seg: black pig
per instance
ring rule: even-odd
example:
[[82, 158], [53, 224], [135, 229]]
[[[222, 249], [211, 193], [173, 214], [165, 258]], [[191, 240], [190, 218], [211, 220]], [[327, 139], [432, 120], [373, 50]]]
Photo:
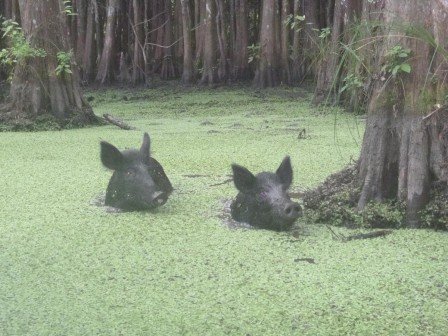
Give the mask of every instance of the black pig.
[[150, 156], [150, 139], [148, 134], [144, 132], [143, 142], [140, 150], [131, 149], [120, 151], [110, 143], [103, 141], [101, 143], [101, 160], [104, 166], [114, 171], [107, 188], [105, 204], [114, 207], [126, 210], [140, 210], [153, 209], [166, 203], [168, 197], [173, 190], [172, 186], [162, 167], [158, 161]]
[[234, 183], [239, 192], [236, 198], [231, 205], [231, 214], [233, 219], [240, 222], [245, 222], [256, 227], [278, 231], [288, 230], [302, 213], [301, 206], [297, 203], [290, 200], [287, 191], [292, 182], [293, 174], [289, 156], [286, 156], [275, 173], [268, 172], [264, 172], [254, 175], [245, 167], [235, 164], [232, 165]]

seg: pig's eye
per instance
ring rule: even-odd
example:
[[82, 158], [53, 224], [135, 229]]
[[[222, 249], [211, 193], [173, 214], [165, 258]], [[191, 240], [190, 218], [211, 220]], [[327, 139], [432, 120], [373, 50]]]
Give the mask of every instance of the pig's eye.
[[258, 202], [262, 202], [266, 200], [268, 197], [268, 191], [263, 191], [259, 192], [256, 196], [256, 198]]
[[134, 177], [135, 175], [135, 170], [131, 168], [129, 169], [127, 169], [125, 173], [127, 177]]

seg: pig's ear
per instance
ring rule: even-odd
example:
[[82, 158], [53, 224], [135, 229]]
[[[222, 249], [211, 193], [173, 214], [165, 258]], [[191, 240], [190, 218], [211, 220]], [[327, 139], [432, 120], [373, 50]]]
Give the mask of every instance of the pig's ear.
[[142, 145], [140, 149], [140, 152], [143, 157], [144, 162], [149, 162], [150, 152], [150, 138], [148, 134], [148, 133], [145, 132], [143, 137], [143, 141]]
[[104, 141], [101, 141], [100, 146], [101, 144], [101, 160], [104, 166], [110, 169], [114, 170], [118, 170], [122, 167], [124, 162], [124, 158], [122, 154], [116, 147], [109, 143]]
[[249, 192], [255, 185], [256, 181], [256, 177], [246, 168], [242, 166], [236, 164], [232, 164], [233, 176], [233, 180], [236, 188], [240, 191], [244, 193]]
[[293, 177], [293, 173], [290, 158], [289, 156], [286, 156], [278, 168], [276, 172], [276, 174], [280, 179], [281, 182], [285, 188], [286, 189], [288, 189], [292, 182]]

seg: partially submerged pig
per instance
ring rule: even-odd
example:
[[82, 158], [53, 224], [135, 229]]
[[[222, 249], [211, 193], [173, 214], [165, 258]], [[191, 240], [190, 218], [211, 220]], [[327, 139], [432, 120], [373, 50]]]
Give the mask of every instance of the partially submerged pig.
[[286, 156], [275, 173], [267, 172], [262, 172], [256, 175], [252, 174], [247, 168], [236, 164], [232, 165], [234, 183], [239, 192], [236, 198], [231, 205], [231, 214], [233, 219], [240, 222], [244, 222], [260, 228], [281, 231], [290, 229], [296, 220], [302, 213], [302, 209], [299, 204], [290, 200], [287, 191], [292, 182], [293, 174], [289, 156]]
[[144, 132], [143, 142], [140, 150], [132, 149], [121, 151], [111, 144], [104, 141], [101, 142], [101, 160], [104, 166], [114, 171], [107, 188], [105, 204], [107, 205], [125, 210], [140, 210], [153, 209], [166, 203], [168, 197], [173, 190], [172, 186], [161, 165], [158, 161], [150, 156], [150, 139], [148, 134]]

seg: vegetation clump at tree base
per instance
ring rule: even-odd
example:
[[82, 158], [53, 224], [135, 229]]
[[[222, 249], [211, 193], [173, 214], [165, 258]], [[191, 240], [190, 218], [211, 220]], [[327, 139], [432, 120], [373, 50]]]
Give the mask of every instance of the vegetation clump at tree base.
[[[53, 115], [48, 113], [41, 114], [32, 119], [25, 115], [21, 114], [15, 114], [12, 112], [2, 114], [0, 117], [0, 132], [29, 132], [50, 131], [54, 131], [58, 130], [80, 128], [98, 125], [105, 124], [101, 119], [96, 117], [93, 113], [74, 113], [70, 118], [58, 119]], [[6, 104], [0, 110], [8, 107]]]
[[[365, 209], [361, 212], [356, 212], [356, 206], [361, 193], [358, 178], [358, 161], [329, 176], [321, 185], [316, 188], [308, 190], [304, 193], [303, 202], [306, 209], [306, 221], [312, 223], [326, 223], [337, 226], [343, 226], [349, 228], [402, 228], [406, 209], [404, 202], [395, 200], [385, 200], [381, 202], [370, 201]], [[448, 185], [444, 182], [438, 182], [431, 185], [430, 201], [421, 212], [422, 227], [440, 230], [448, 230]]]

